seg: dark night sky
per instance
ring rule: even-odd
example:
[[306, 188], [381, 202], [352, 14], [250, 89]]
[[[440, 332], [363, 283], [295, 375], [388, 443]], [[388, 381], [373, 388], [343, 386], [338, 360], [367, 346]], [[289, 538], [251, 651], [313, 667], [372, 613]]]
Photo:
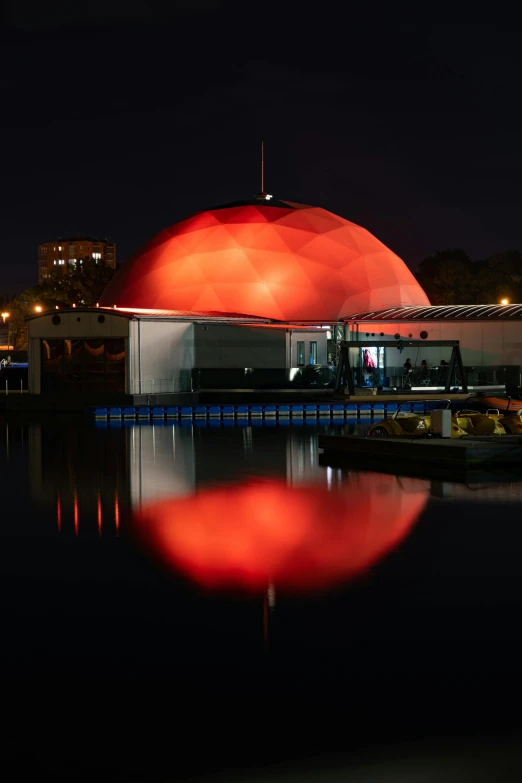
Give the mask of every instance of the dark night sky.
[[437, 249], [461, 245], [476, 259], [509, 247], [522, 248], [520, 173], [522, 166], [519, 95], [522, 60], [518, 28], [505, 25], [360, 25], [316, 4], [313, 16], [290, 3], [286, 16], [277, 4], [238, 4], [235, 10], [218, 2], [171, 3], [167, 15], [156, 13], [148, 3], [131, 0], [124, 7], [107, 0], [77, 9], [74, 4], [13, 4], [0, 37], [2, 208], [0, 240], [0, 289], [15, 291], [37, 282], [37, 242], [81, 232], [116, 240], [120, 262], [157, 231], [200, 208], [254, 195], [259, 189], [259, 142], [266, 139], [266, 189], [275, 196], [320, 205], [368, 228], [412, 266]]

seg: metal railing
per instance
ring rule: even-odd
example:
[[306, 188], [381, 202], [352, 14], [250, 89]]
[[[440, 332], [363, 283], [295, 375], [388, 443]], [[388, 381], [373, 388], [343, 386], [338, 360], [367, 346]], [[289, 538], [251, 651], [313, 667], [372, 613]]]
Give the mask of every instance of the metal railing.
[[[449, 370], [449, 365], [438, 365], [429, 367], [415, 367], [408, 371], [403, 367], [394, 366], [371, 370], [363, 368], [354, 368], [352, 372], [355, 385], [359, 387], [373, 387], [394, 388], [405, 390], [416, 388], [444, 388]], [[511, 388], [519, 388], [522, 384], [521, 366], [515, 365], [492, 366], [465, 366], [464, 370], [468, 386], [505, 386]], [[462, 380], [456, 367], [451, 379], [451, 387], [460, 387]]]

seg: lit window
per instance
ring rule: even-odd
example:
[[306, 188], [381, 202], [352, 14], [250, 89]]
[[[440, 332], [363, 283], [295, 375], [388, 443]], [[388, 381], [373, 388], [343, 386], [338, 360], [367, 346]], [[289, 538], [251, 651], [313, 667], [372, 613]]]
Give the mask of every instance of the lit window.
[[297, 366], [304, 366], [305, 362], [305, 345], [304, 341], [297, 341]]
[[55, 266], [57, 262], [56, 261], [55, 259], [53, 263], [54, 263], [54, 264]]
[[311, 341], [310, 344], [310, 352], [309, 363], [313, 365], [317, 364], [317, 341]]
[[58, 250], [61, 251], [62, 250], [62, 246], [58, 246]]

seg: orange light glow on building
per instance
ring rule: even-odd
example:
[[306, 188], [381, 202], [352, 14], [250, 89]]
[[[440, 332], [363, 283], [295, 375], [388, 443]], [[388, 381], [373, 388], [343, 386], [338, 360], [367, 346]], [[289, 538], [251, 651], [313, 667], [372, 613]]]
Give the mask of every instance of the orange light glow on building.
[[144, 506], [136, 515], [137, 532], [159, 558], [206, 588], [240, 588], [265, 594], [269, 585], [278, 590], [321, 590], [342, 582], [362, 572], [396, 546], [407, 534], [425, 505], [429, 492], [429, 483], [421, 481], [409, 483], [407, 492], [394, 476], [376, 474], [361, 474], [356, 478], [330, 489], [323, 485], [291, 487], [279, 480], [254, 480], [239, 485], [205, 489], [190, 497], [167, 499]]
[[57, 494], [56, 506], [57, 522], [57, 526], [58, 532], [61, 532], [62, 526], [62, 516], [61, 499], [59, 491]]
[[201, 212], [162, 231], [140, 250], [117, 272], [100, 299], [100, 305], [107, 307], [153, 309], [192, 312], [235, 313], [284, 321], [303, 320], [323, 320], [326, 324], [350, 314], [401, 305], [429, 305], [429, 300], [404, 262], [367, 230], [324, 209], [282, 201], [249, 201]]
[[102, 508], [101, 497], [99, 493], [98, 492], [97, 499], [97, 520], [98, 532], [101, 537], [102, 531]]
[[79, 516], [78, 501], [77, 492], [75, 488], [73, 495], [73, 514], [75, 534], [77, 537], [79, 533]]

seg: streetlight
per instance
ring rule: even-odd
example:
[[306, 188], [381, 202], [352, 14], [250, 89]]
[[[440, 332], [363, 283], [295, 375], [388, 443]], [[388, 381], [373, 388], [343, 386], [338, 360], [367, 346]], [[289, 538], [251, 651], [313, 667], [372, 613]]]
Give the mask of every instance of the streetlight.
[[10, 313], [6, 312], [4, 312], [0, 314], [3, 320], [3, 323], [5, 323], [7, 317], [8, 318], [10, 315]]
[[502, 298], [500, 302], [501, 305], [508, 305], [509, 303], [509, 299], [505, 298]]
[[36, 305], [34, 309], [35, 311], [35, 312], [39, 313], [42, 312], [42, 306], [38, 305]]

